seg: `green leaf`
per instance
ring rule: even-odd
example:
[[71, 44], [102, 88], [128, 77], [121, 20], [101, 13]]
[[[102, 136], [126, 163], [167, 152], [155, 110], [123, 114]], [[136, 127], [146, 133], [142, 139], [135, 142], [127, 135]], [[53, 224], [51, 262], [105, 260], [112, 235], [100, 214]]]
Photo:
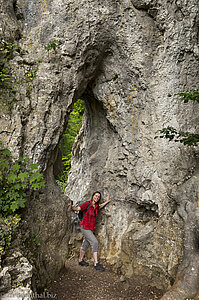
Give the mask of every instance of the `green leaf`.
[[26, 199], [21, 197], [18, 201], [18, 206], [22, 208], [24, 208], [26, 204]]
[[41, 173], [37, 172], [36, 173], [32, 175], [29, 179], [30, 184], [31, 184], [35, 181], [39, 181], [38, 182], [42, 180], [43, 180], [43, 175]]
[[32, 170], [34, 170], [38, 169], [39, 165], [37, 164], [32, 164], [28, 167]]
[[22, 157], [18, 157], [20, 158], [16, 161], [19, 162], [21, 162], [25, 159]]
[[13, 201], [10, 207], [11, 211], [14, 212], [19, 208], [19, 206], [17, 201]]
[[14, 189], [11, 190], [13, 191], [9, 191], [6, 196], [6, 197], [8, 200], [10, 202], [14, 200], [17, 200], [20, 196], [19, 192]]
[[20, 190], [22, 187], [23, 186], [19, 183], [15, 183], [14, 188], [16, 190]]
[[8, 180], [8, 183], [14, 183], [17, 178], [17, 176], [13, 173], [12, 172], [7, 176]]
[[28, 164], [27, 163], [30, 159], [27, 157], [20, 157], [17, 161], [18, 163], [22, 163], [24, 165]]
[[13, 172], [17, 171], [17, 172], [21, 169], [21, 165], [20, 165], [17, 163], [16, 162], [13, 166]]
[[40, 188], [41, 186], [41, 184], [36, 182], [37, 183], [32, 183], [32, 185], [31, 185], [34, 191], [35, 190], [36, 190]]
[[[174, 96], [179, 96], [179, 99], [183, 101], [185, 102], [183, 103], [188, 103], [190, 100], [195, 101], [199, 103], [199, 89], [193, 89], [191, 90], [187, 90], [189, 91], [181, 92], [173, 95], [176, 95]], [[169, 97], [173, 96], [170, 94], [167, 96]]]
[[199, 134], [194, 134], [194, 133], [178, 131], [174, 128], [170, 126], [168, 126], [168, 127], [158, 131], [157, 133], [163, 134], [155, 137], [155, 138], [159, 137], [160, 138], [165, 138], [171, 141], [183, 143], [185, 145], [192, 146], [196, 146], [199, 142]]
[[22, 172], [18, 174], [18, 179], [22, 182], [24, 182], [25, 179], [28, 178], [29, 174], [28, 172]]
[[0, 167], [1, 169], [8, 170], [9, 168], [9, 164], [6, 162], [1, 162]]
[[21, 189], [25, 189], [27, 186], [27, 184], [26, 183], [22, 183], [20, 184], [21, 188]]
[[2, 155], [7, 156], [11, 156], [11, 152], [7, 149], [1, 149], [1, 151]]

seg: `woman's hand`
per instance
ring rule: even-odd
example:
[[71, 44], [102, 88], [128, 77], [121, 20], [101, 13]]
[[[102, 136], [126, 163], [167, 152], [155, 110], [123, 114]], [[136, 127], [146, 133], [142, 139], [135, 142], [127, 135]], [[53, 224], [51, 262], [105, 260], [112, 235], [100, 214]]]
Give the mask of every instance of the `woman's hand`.
[[75, 211], [80, 211], [81, 210], [80, 206], [74, 207], [76, 206], [72, 206], [72, 210]]
[[102, 208], [107, 204], [110, 202], [109, 194], [108, 194], [105, 202], [101, 204], [99, 204], [99, 208], [101, 209]]

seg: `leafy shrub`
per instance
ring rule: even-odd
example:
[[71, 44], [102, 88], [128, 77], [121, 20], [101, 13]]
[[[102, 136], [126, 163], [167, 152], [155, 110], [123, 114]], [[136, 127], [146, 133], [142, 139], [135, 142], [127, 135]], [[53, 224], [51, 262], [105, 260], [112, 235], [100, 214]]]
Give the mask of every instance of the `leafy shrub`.
[[7, 85], [8, 81], [10, 78], [8, 63], [9, 60], [11, 59], [14, 48], [17, 45], [15, 44], [1, 40], [0, 43], [0, 86], [5, 85], [3, 86]]
[[21, 55], [23, 54], [23, 50], [19, 47], [18, 47], [16, 43], [14, 43], [8, 42], [2, 39], [1, 41], [0, 39], [0, 86], [3, 87], [9, 87], [9, 85], [8, 83], [10, 79], [10, 70], [9, 61], [13, 58], [13, 54], [15, 50], [17, 52]]
[[[188, 101], [193, 100], [191, 101], [195, 101], [199, 103], [199, 89], [195, 89], [197, 90], [189, 90], [185, 92], [182, 92], [174, 95], [180, 96], [179, 97], [179, 99], [183, 101], [185, 102], [183, 103], [188, 103]], [[170, 94], [167, 96], [171, 97], [172, 95]]]
[[15, 215], [2, 218], [0, 218], [0, 237], [1, 235], [0, 244], [0, 255], [4, 254], [6, 249], [9, 248], [14, 235], [21, 219], [19, 216], [20, 215], [15, 214]]
[[11, 158], [11, 152], [7, 149], [0, 149], [0, 208], [1, 214], [5, 216], [10, 214], [11, 215], [20, 208], [24, 208], [26, 204], [26, 194], [28, 190], [36, 190], [40, 188], [45, 186], [43, 175], [38, 171], [39, 164], [29, 164], [29, 158], [20, 157], [17, 161], [13, 162]]
[[182, 143], [185, 145], [192, 146], [196, 146], [199, 142], [199, 134], [196, 134], [188, 132], [181, 132], [183, 131], [176, 132], [178, 131], [174, 128], [170, 126], [167, 127], [162, 129], [158, 131], [160, 134], [160, 135], [155, 137], [155, 138], [159, 137], [160, 138], [165, 138], [169, 140], [170, 141], [174, 140], [173, 141]]
[[[185, 145], [192, 146], [196, 146], [199, 142], [199, 134], [197, 133], [186, 132], [180, 131], [179, 132], [174, 128], [170, 126], [167, 127], [157, 131], [156, 134], [161, 134], [155, 136], [155, 140], [157, 138], [165, 138], [169, 140], [169, 141], [173, 141], [182, 143]], [[197, 90], [190, 90], [180, 93], [174, 94], [178, 96], [180, 100], [184, 101], [184, 103], [188, 103], [191, 99], [191, 101], [195, 101], [199, 103], [199, 89], [195, 89]], [[169, 94], [168, 97], [170, 97], [173, 95]]]
[[62, 152], [62, 158], [65, 168], [63, 172], [58, 176], [57, 181], [57, 182], [63, 193], [65, 189], [68, 176], [71, 166], [71, 153], [75, 138], [79, 132], [82, 125], [82, 119], [84, 112], [84, 101], [80, 99], [75, 102], [73, 110], [70, 115], [70, 116], [67, 127], [63, 135], [59, 145]]

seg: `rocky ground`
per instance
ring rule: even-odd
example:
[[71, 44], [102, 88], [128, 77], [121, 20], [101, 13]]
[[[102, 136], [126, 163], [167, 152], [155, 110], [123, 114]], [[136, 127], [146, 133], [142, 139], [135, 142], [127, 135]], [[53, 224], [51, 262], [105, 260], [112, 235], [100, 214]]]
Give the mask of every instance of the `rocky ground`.
[[75, 260], [68, 260], [65, 265], [66, 267], [60, 274], [57, 278], [52, 285], [50, 289], [50, 293], [54, 295], [57, 294], [55, 299], [62, 300], [77, 300], [84, 299], [101, 300], [99, 299], [108, 300], [120, 300], [124, 299], [141, 300], [149, 300], [160, 299], [164, 292], [153, 287], [148, 287], [140, 285], [139, 282], [131, 281], [124, 280], [122, 277], [117, 275], [112, 272], [110, 266], [104, 265], [106, 268], [104, 272], [100, 272], [95, 270], [91, 261], [88, 267], [83, 267], [79, 266]]

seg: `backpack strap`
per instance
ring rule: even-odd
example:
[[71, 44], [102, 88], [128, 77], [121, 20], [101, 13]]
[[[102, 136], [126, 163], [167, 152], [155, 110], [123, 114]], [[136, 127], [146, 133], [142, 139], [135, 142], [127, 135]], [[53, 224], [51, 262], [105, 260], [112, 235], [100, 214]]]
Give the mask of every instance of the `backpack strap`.
[[[87, 216], [89, 216], [89, 214], [88, 210], [90, 209], [90, 204], [91, 206], [90, 200], [86, 210], [85, 209], [85, 213], [83, 215], [82, 221], [84, 217], [87, 212]], [[88, 218], [87, 220], [87, 225], [88, 223]]]
[[83, 217], [82, 220], [89, 209], [90, 207], [90, 202], [88, 200], [87, 203], [88, 201], [88, 206], [87, 207], [83, 212]]

